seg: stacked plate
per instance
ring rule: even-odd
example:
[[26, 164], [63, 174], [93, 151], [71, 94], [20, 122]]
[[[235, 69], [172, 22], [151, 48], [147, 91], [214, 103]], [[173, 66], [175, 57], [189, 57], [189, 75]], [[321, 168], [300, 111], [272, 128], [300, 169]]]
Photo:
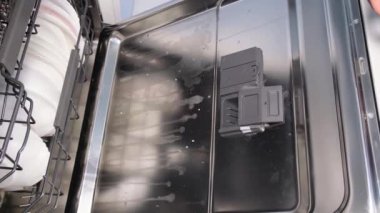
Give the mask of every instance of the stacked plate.
[[[42, 0], [36, 22], [41, 27], [38, 27], [38, 34], [32, 36], [27, 50], [23, 65], [23, 69], [20, 73], [19, 79], [24, 85], [28, 95], [33, 101], [33, 108], [32, 115], [36, 123], [31, 125], [31, 129], [28, 134], [27, 128], [24, 124], [16, 123], [13, 129], [11, 139], [8, 146], [7, 155], [14, 160], [19, 155], [19, 165], [23, 170], [17, 170], [0, 184], [0, 189], [14, 190], [18, 190], [24, 187], [33, 185], [40, 181], [45, 173], [49, 159], [50, 154], [46, 146], [41, 137], [51, 136], [55, 133], [54, 122], [57, 110], [71, 50], [74, 48], [80, 29], [80, 25], [78, 17], [75, 11], [68, 1], [64, 0]], [[4, 119], [10, 119], [16, 101], [15, 97], [9, 96], [6, 102]], [[26, 121], [27, 113], [20, 108], [18, 115], [17, 120], [22, 121]], [[6, 134], [8, 127], [7, 123], [0, 124], [0, 135], [2, 138]], [[13, 163], [8, 159], [4, 159], [0, 165], [0, 167], [13, 167]], [[0, 178], [9, 173], [10, 169], [0, 169]], [[5, 85], [1, 84], [1, 91], [5, 90]], [[27, 143], [23, 143], [26, 135], [28, 135]], [[0, 100], [0, 106], [3, 106], [3, 100]], [[1, 147], [4, 140], [0, 140], [0, 147]]]
[[[50, 155], [46, 145], [38, 135], [30, 130], [27, 142], [22, 150], [18, 163], [22, 170], [17, 170], [11, 175], [6, 179], [0, 183], [0, 188], [5, 189], [9, 191], [14, 190], [19, 190], [26, 186], [31, 186], [37, 183], [42, 179], [47, 167]], [[11, 159], [16, 159], [18, 153], [24, 145], [24, 141], [27, 130], [25, 125], [16, 123], [14, 127], [12, 132], [12, 136], [7, 149], [7, 154]], [[1, 164], [2, 168], [3, 167], [13, 168], [13, 163], [6, 157]], [[12, 170], [8, 169], [0, 169], [0, 176], [1, 178], [8, 174]], [[0, 134], [4, 136], [7, 130], [7, 125], [3, 124], [0, 129]]]
[[40, 25], [38, 29], [38, 34], [32, 37], [27, 52], [24, 63], [24, 68], [20, 75], [20, 79], [24, 84], [29, 96], [34, 102], [33, 117], [37, 123], [32, 126], [33, 130], [40, 136], [51, 136], [55, 131], [53, 124], [55, 117], [62, 88], [66, 70], [71, 50], [73, 49], [79, 34], [80, 26], [78, 16], [70, 3], [64, 0], [43, 0], [41, 3], [36, 23]]

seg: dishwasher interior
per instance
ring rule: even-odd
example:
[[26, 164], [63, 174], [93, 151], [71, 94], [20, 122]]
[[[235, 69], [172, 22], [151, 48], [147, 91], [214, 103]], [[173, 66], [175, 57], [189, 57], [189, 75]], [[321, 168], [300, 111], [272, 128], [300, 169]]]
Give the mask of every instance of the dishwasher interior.
[[[360, 8], [366, 1], [294, 0], [239, 0], [173, 1], [114, 25], [104, 24], [96, 1], [72, 1], [81, 19], [81, 32], [78, 38], [85, 41], [83, 46], [78, 42], [72, 53], [73, 62], [69, 64], [55, 122], [55, 135], [46, 139], [51, 154], [46, 174], [37, 185], [17, 191], [3, 193], [1, 211], [8, 212], [265, 212], [376, 212], [379, 193], [378, 180], [379, 158], [376, 153], [380, 146], [378, 121], [370, 63]], [[32, 120], [25, 123], [33, 125]]]

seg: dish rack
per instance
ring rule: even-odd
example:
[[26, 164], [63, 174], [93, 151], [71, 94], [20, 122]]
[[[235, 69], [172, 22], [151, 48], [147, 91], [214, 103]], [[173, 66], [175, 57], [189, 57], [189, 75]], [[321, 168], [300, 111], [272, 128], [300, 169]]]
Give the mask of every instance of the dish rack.
[[[0, 100], [4, 101], [1, 106], [0, 119], [0, 125], [6, 125], [7, 130], [5, 135], [0, 135], [0, 164], [5, 159], [9, 160], [14, 165], [9, 167], [0, 167], [0, 169], [10, 171], [0, 178], [0, 183], [8, 178], [18, 170], [24, 169], [18, 163], [25, 147], [28, 142], [28, 138], [31, 127], [35, 122], [33, 118], [33, 100], [28, 97], [28, 91], [25, 90], [23, 83], [18, 80], [20, 73], [23, 69], [23, 63], [30, 39], [33, 39], [33, 34], [37, 34], [39, 26], [35, 23], [37, 16], [41, 0], [0, 0], [0, 69], [1, 73], [0, 82], [5, 82], [5, 90], [0, 92]], [[93, 54], [92, 50], [94, 35], [92, 20], [89, 16], [89, 9], [91, 6], [89, 0], [80, 0], [76, 1], [69, 1], [78, 13], [81, 27], [76, 44], [72, 49], [68, 64], [54, 124], [55, 130], [55, 134], [50, 137], [43, 138], [49, 148], [50, 156], [46, 173], [38, 184], [22, 191], [8, 192], [24, 201], [16, 207], [23, 212], [36, 212], [49, 211], [56, 208], [59, 197], [65, 193], [61, 189], [63, 173], [66, 163], [70, 158], [68, 151], [69, 141], [67, 136], [74, 120], [79, 119], [79, 115], [77, 109], [77, 101], [74, 90], [80, 88], [83, 82], [86, 81], [86, 67], [85, 63], [89, 56]], [[11, 158], [7, 151], [8, 146], [12, 141], [11, 134], [16, 123], [23, 123], [27, 128], [21, 148], [17, 152], [16, 158]], [[17, 116], [20, 111], [24, 111], [27, 115], [25, 120], [20, 120]], [[5, 113], [7, 107], [11, 107], [11, 116], [8, 118]], [[11, 97], [15, 99], [15, 103], [10, 106], [6, 103]], [[83, 51], [80, 51], [80, 43], [84, 42]]]

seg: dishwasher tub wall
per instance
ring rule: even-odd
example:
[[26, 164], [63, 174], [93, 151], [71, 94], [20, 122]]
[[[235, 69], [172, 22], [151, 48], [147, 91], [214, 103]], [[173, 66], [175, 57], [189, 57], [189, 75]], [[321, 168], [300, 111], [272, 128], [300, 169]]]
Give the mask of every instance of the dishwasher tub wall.
[[[71, 186], [67, 210], [84, 212], [97, 211], [163, 212], [290, 211], [308, 212], [313, 211], [328, 212], [344, 210], [359, 212], [371, 210], [377, 193], [370, 185], [377, 179], [367, 151], [371, 149], [372, 141], [367, 139], [363, 130], [362, 93], [358, 92], [356, 57], [350, 25], [352, 12], [359, 9], [354, 1], [334, 1], [288, 0], [274, 5], [274, 1], [242, 1], [192, 1], [176, 2], [169, 6], [135, 18], [128, 22], [105, 29], [101, 35], [95, 66], [95, 74], [86, 111], [86, 125], [82, 132], [79, 156], [75, 165], [74, 176], [78, 181]], [[228, 139], [220, 138], [216, 130], [219, 122], [218, 77], [220, 56], [255, 46], [263, 48], [264, 60], [264, 73], [268, 85], [281, 84], [284, 88], [286, 123], [252, 138], [243, 137]], [[190, 97], [198, 97], [198, 102], [190, 104]]]

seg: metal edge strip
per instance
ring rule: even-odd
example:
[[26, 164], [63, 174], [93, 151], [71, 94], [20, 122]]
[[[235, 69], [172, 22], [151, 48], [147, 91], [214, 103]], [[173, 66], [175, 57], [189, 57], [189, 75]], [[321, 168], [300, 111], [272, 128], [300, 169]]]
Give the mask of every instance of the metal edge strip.
[[93, 124], [90, 131], [89, 140], [89, 147], [85, 163], [85, 169], [78, 200], [77, 212], [86, 213], [86, 212], [90, 213], [91, 211], [94, 197], [98, 171], [100, 163], [102, 148], [107, 124], [109, 107], [112, 96], [113, 87], [115, 76], [119, 50], [122, 41], [120, 35], [114, 33], [111, 37], [108, 42], [107, 52], [105, 56], [104, 66], [101, 72], [102, 72], [99, 83], [100, 90], [98, 92], [94, 112]]

